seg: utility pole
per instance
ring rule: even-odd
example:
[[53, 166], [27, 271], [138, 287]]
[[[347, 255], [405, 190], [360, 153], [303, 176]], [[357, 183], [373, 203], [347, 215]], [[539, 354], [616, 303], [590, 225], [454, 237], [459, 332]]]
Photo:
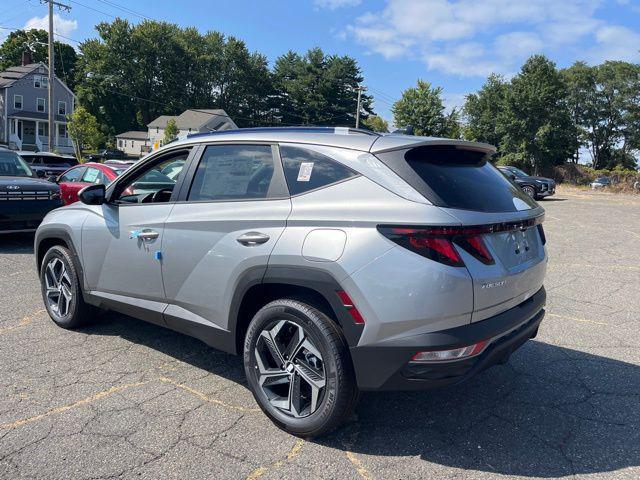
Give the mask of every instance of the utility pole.
[[358, 86], [357, 89], [358, 94], [357, 101], [356, 121], [355, 128], [359, 128], [360, 119], [361, 101], [361, 96], [362, 92], [366, 90], [366, 87], [362, 86]]
[[53, 12], [54, 4], [61, 10], [70, 11], [72, 7], [52, 0], [41, 0], [41, 3], [48, 3], [48, 9], [49, 30], [48, 35], [48, 120], [48, 150], [53, 151], [54, 145], [55, 131], [54, 112], [55, 114], [54, 104], [55, 100], [54, 91], [55, 78], [54, 65], [54, 35]]

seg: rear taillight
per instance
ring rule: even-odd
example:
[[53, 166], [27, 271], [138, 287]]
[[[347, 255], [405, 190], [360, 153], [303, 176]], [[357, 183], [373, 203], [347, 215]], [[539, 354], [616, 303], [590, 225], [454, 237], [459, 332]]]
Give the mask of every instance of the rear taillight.
[[449, 266], [462, 267], [464, 263], [454, 244], [460, 247], [485, 264], [491, 264], [495, 263], [482, 237], [473, 228], [468, 231], [454, 227], [378, 227], [379, 231], [388, 238], [398, 244], [422, 256]]

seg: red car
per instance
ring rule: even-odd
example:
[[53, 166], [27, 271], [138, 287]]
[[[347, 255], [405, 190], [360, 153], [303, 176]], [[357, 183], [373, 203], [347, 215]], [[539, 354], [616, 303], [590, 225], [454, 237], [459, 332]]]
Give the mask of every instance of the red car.
[[105, 165], [98, 163], [86, 163], [70, 168], [58, 177], [56, 181], [60, 187], [62, 199], [65, 205], [69, 205], [78, 201], [78, 194], [81, 189], [92, 184], [108, 184], [125, 171], [128, 165]]

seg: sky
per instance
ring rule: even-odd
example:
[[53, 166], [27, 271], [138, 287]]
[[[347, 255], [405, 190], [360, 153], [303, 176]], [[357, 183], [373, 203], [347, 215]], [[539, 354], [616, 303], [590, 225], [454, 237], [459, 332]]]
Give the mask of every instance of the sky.
[[[516, 74], [523, 62], [532, 54], [543, 53], [563, 68], [580, 59], [594, 65], [608, 59], [640, 62], [640, 0], [255, 0], [177, 1], [154, 0], [59, 0], [71, 6], [71, 12], [57, 12], [54, 16], [55, 30], [66, 38], [58, 38], [77, 47], [78, 42], [96, 36], [94, 26], [101, 21], [110, 21], [119, 16], [136, 23], [148, 18], [197, 27], [200, 31], [217, 30], [244, 40], [249, 49], [266, 54], [272, 64], [278, 56], [290, 50], [302, 52], [319, 45], [328, 54], [349, 55], [355, 58], [362, 69], [368, 91], [374, 98], [374, 110], [385, 119], [392, 121], [391, 106], [404, 90], [421, 79], [443, 88], [445, 102], [448, 108], [463, 105], [465, 95], [480, 88], [490, 73], [500, 73], [507, 77]], [[3, 0], [0, 4], [0, 42], [9, 33], [8, 28], [46, 28], [48, 19], [45, 5], [38, 0]]]

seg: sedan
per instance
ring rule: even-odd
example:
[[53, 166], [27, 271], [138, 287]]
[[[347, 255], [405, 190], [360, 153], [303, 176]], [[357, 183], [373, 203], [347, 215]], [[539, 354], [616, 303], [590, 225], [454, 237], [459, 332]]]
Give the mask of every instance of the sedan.
[[601, 177], [596, 178], [596, 180], [590, 184], [592, 189], [597, 189], [606, 187], [611, 186], [612, 182], [610, 178], [605, 176], [601, 176]]
[[60, 186], [62, 199], [65, 205], [69, 205], [78, 201], [78, 193], [85, 187], [92, 184], [108, 184], [117, 178], [122, 172], [126, 170], [126, 166], [107, 165], [96, 163], [86, 163], [72, 168], [63, 173], [55, 182]]

